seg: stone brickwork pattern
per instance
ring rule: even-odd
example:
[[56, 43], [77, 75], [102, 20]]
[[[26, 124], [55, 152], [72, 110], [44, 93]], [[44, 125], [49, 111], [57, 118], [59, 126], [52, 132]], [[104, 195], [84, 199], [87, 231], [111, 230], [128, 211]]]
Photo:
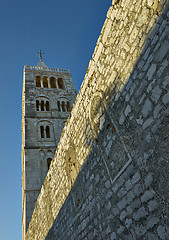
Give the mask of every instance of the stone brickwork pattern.
[[169, 214], [167, 205], [169, 197], [168, 133], [169, 111], [169, 3], [165, 1], [141, 0], [131, 0], [119, 1], [115, 0], [110, 8], [84, 79], [70, 116], [63, 131], [62, 136], [40, 194], [27, 233], [27, 239], [68, 240], [109, 239], [113, 240], [118, 239], [169, 239]]

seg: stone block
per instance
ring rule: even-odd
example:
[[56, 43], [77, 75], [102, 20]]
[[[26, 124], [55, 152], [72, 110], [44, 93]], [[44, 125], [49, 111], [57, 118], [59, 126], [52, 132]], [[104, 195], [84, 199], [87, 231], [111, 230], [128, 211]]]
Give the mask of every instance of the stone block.
[[111, 232], [111, 230], [109, 226], [108, 226], [105, 231], [107, 235]]
[[169, 63], [167, 59], [165, 59], [164, 62], [162, 62], [160, 67], [158, 71], [157, 72], [157, 76], [160, 77], [161, 77], [163, 73], [167, 67]]
[[150, 67], [147, 73], [147, 75], [146, 75], [149, 81], [152, 80], [154, 74], [156, 70], [156, 64], [153, 63]]
[[145, 182], [145, 186], [148, 187], [150, 186], [153, 180], [152, 174], [150, 173], [147, 175], [146, 176], [144, 182]]
[[117, 230], [117, 234], [120, 235], [124, 232], [125, 228], [124, 226], [120, 225], [120, 226]]
[[138, 225], [140, 226], [135, 227], [135, 231], [138, 236], [140, 237], [144, 235], [146, 231], [146, 228], [142, 225]]
[[145, 129], [152, 124], [153, 120], [153, 118], [151, 117], [145, 121], [143, 125], [143, 129]]
[[141, 206], [141, 202], [139, 198], [135, 199], [131, 204], [132, 211], [133, 210], [137, 209]]
[[146, 60], [147, 60], [148, 57], [150, 53], [151, 49], [150, 47], [148, 48], [147, 49], [144, 55], [143, 54], [143, 59]]
[[148, 220], [146, 227], [148, 229], [150, 229], [154, 227], [154, 225], [155, 225], [159, 222], [159, 218], [157, 217], [152, 216], [154, 217], [149, 217]]
[[153, 198], [155, 194], [155, 191], [151, 189], [152, 190], [147, 190], [143, 195], [141, 198], [141, 201], [144, 202], [145, 202]]
[[133, 185], [137, 183], [140, 179], [140, 177], [141, 177], [139, 172], [136, 172], [133, 176], [131, 182]]
[[107, 39], [108, 36], [110, 32], [112, 25], [112, 20], [107, 20], [107, 22], [104, 33], [102, 39], [103, 45]]
[[127, 191], [131, 189], [132, 188], [132, 184], [130, 180], [128, 180], [125, 184], [126, 189]]
[[164, 227], [161, 225], [159, 225], [157, 229], [157, 233], [160, 238], [160, 239], [165, 240], [167, 240], [166, 232]]
[[127, 195], [127, 202], [130, 203], [132, 202], [135, 196], [134, 191], [132, 190], [130, 190]]
[[125, 110], [124, 112], [125, 116], [129, 116], [127, 115], [131, 112], [131, 108], [130, 105], [128, 105]]
[[162, 109], [162, 105], [160, 104], [158, 104], [154, 109], [153, 114], [154, 118], [158, 118], [159, 116], [160, 110]]
[[119, 124], [122, 125], [124, 123], [125, 119], [124, 115], [122, 114], [119, 120]]
[[120, 219], [121, 221], [127, 216], [127, 212], [125, 210], [123, 211], [122, 211], [120, 215]]
[[111, 240], [116, 240], [116, 234], [117, 233], [113, 232], [110, 237]]
[[165, 40], [164, 42], [159, 49], [155, 56], [155, 60], [158, 62], [161, 62], [165, 56], [169, 49], [169, 41]]
[[125, 207], [127, 203], [126, 198], [123, 198], [118, 204], [119, 209], [121, 210]]
[[148, 240], [158, 240], [159, 239], [156, 235], [152, 233], [149, 233], [147, 234]]
[[162, 92], [160, 88], [158, 87], [160, 86], [156, 86], [152, 91], [151, 95], [152, 93], [151, 97], [154, 102], [157, 103], [160, 97]]
[[142, 111], [141, 111], [144, 117], [147, 117], [149, 113], [152, 109], [152, 104], [150, 100], [148, 99], [147, 98], [143, 106]]
[[147, 0], [147, 3], [150, 8], [153, 4], [155, 2], [153, 1], [155, 0]]
[[106, 193], [106, 198], [107, 200], [111, 198], [112, 196], [112, 191], [108, 191], [107, 195]]
[[132, 223], [132, 219], [126, 219], [125, 224], [125, 225], [128, 229], [130, 227]]
[[105, 187], [108, 188], [110, 188], [111, 185], [109, 180], [108, 179], [105, 183]]
[[112, 212], [114, 216], [118, 215], [120, 211], [119, 210], [118, 208], [114, 208], [113, 207]]
[[151, 200], [148, 204], [149, 211], [152, 212], [156, 209], [158, 205], [156, 201], [155, 200]]
[[169, 90], [162, 98], [162, 100], [165, 105], [168, 104], [169, 100]]
[[133, 211], [131, 207], [132, 206], [129, 206], [125, 209], [127, 210], [127, 214], [130, 215], [134, 212]]
[[146, 217], [148, 214], [148, 213], [145, 209], [145, 207], [140, 207], [142, 208], [138, 209], [139, 210], [135, 213], [133, 215], [134, 220], [138, 221], [142, 218]]

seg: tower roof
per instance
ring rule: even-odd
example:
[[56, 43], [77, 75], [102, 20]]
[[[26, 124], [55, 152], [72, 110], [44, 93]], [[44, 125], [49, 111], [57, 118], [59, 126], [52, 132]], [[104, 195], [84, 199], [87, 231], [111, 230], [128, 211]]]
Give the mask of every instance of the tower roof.
[[48, 69], [47, 65], [46, 65], [42, 59], [40, 59], [40, 61], [38, 63], [37, 67]]

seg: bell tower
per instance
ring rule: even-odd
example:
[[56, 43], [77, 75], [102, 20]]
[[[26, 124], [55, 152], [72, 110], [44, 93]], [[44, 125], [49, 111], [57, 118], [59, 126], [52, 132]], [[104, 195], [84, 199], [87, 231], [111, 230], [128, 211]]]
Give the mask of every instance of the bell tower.
[[36, 202], [49, 167], [57, 146], [59, 142], [63, 127], [69, 115], [77, 94], [72, 80], [71, 73], [67, 70], [62, 69], [48, 68], [42, 59], [42, 53], [40, 50], [40, 60], [37, 66], [24, 66], [23, 81], [22, 117], [22, 240], [25, 240], [25, 236]]

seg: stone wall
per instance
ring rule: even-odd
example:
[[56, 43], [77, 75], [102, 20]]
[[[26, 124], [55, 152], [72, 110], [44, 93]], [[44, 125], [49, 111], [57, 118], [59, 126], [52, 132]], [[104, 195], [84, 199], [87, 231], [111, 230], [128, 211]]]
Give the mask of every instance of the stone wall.
[[115, 0], [110, 8], [84, 79], [70, 116], [63, 131], [56, 153], [38, 199], [27, 233], [27, 239], [58, 239], [62, 240], [89, 239], [169, 239], [167, 202], [169, 198], [168, 167], [168, 133], [169, 113], [168, 109], [169, 95], [169, 2], [165, 6], [166, 1], [140, 0], [123, 0], [119, 1]]

